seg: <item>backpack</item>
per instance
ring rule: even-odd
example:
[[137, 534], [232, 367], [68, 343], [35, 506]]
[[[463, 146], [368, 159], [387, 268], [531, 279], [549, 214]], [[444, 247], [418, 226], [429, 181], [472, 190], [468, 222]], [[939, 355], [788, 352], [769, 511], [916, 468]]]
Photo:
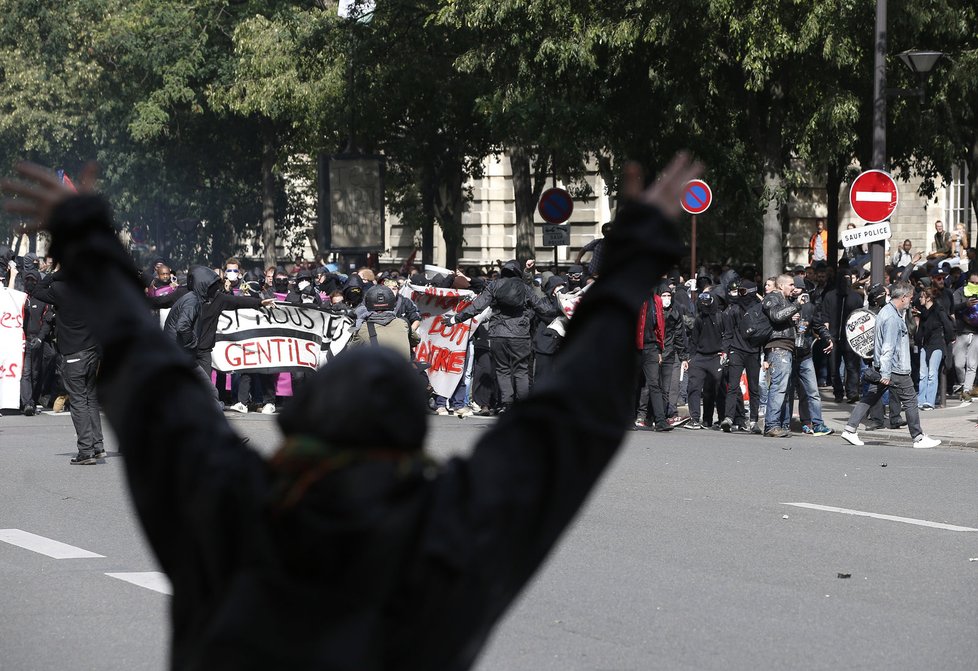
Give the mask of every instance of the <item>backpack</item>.
[[773, 334], [773, 328], [770, 321], [762, 308], [762, 304], [759, 300], [756, 305], [752, 305], [745, 313], [742, 318], [740, 324], [741, 333], [745, 341], [752, 346], [761, 346], [765, 345]]
[[497, 282], [494, 293], [495, 302], [501, 307], [509, 311], [520, 311], [525, 307], [526, 301], [525, 285], [521, 279], [517, 278], [505, 278]]

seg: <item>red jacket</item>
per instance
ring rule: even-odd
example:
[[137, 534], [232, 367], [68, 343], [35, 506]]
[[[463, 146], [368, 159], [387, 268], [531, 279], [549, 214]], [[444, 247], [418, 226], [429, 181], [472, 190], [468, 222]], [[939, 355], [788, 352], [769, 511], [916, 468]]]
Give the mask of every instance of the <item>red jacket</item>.
[[647, 316], [650, 303], [654, 303], [655, 315], [656, 319], [655, 326], [655, 338], [659, 346], [661, 352], [664, 348], [665, 326], [663, 308], [660, 295], [655, 294], [642, 305], [637, 326], [636, 341], [637, 349], [644, 350], [645, 336], [645, 331], [647, 320]]

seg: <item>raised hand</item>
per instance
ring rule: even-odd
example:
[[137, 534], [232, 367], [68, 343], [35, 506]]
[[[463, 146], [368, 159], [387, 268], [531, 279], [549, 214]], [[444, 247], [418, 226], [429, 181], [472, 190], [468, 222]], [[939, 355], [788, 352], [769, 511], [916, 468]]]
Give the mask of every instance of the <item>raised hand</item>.
[[[51, 212], [59, 203], [76, 193], [64, 185], [54, 172], [42, 166], [28, 162], [19, 162], [15, 168], [20, 178], [0, 180], [0, 187], [7, 197], [3, 204], [5, 211], [23, 216], [28, 233], [45, 228]], [[89, 162], [83, 169], [79, 181], [83, 191], [90, 191], [94, 189], [98, 168], [94, 162]]]
[[672, 219], [678, 218], [681, 211], [681, 197], [686, 184], [700, 175], [705, 167], [701, 162], [693, 160], [687, 152], [679, 152], [659, 175], [655, 182], [647, 188], [643, 189], [644, 181], [644, 173], [640, 165], [634, 162], [626, 163], [623, 170], [623, 181], [621, 194], [623, 198], [658, 207], [666, 216]]

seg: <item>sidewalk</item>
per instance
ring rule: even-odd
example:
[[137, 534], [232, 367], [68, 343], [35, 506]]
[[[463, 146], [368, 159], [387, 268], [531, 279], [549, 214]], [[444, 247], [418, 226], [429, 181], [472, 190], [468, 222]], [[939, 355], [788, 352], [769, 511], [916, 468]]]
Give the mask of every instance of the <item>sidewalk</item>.
[[[920, 413], [922, 430], [929, 436], [940, 439], [943, 447], [949, 446], [963, 448], [978, 449], [978, 402], [964, 407], [959, 407], [959, 399], [949, 399], [947, 408], [924, 411]], [[830, 391], [822, 390], [823, 419], [828, 426], [836, 430], [835, 438], [841, 432], [854, 406], [847, 403], [835, 403]], [[879, 441], [894, 444], [906, 442], [909, 447], [910, 437], [907, 428], [903, 427], [896, 430], [889, 429], [870, 431], [860, 428], [859, 435], [861, 439], [871, 442]]]

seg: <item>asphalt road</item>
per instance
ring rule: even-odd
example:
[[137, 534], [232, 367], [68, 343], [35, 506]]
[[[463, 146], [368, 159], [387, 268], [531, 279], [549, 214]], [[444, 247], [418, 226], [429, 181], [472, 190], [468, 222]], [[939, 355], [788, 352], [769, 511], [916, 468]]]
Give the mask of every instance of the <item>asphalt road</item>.
[[[681, 430], [668, 434], [633, 432], [579, 520], [497, 631], [477, 667], [481, 671], [701, 669], [976, 669], [978, 662], [978, 562], [978, 468], [978, 451], [952, 449], [912, 450], [903, 436], [891, 446], [851, 447], [836, 437], [774, 439]], [[114, 442], [105, 463], [92, 468], [67, 465], [74, 450], [70, 420], [66, 415], [0, 418], [0, 540], [0, 671], [64, 669], [157, 670], [166, 668], [168, 595], [133, 518]], [[432, 417], [431, 450], [441, 457], [466, 448], [493, 420]], [[255, 445], [273, 447], [277, 435], [271, 418], [251, 415], [228, 417]], [[831, 507], [908, 519], [902, 521], [836, 512]], [[54, 559], [47, 554], [93, 553], [102, 556]], [[972, 531], [955, 531], [940, 525], [967, 527]], [[797, 502], [826, 508], [788, 506]]]

